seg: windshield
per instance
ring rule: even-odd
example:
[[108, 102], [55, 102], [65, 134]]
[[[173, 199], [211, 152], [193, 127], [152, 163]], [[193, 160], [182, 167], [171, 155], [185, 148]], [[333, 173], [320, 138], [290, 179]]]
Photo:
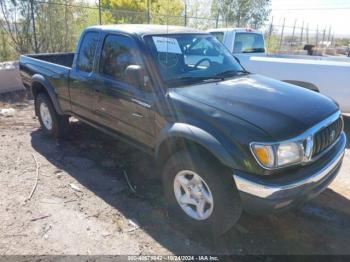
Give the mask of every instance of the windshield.
[[146, 36], [145, 40], [159, 69], [162, 78], [168, 86], [174, 86], [186, 82], [201, 82], [210, 80], [221, 79], [243, 73], [246, 73], [236, 60], [224, 46], [214, 37], [210, 35], [198, 34], [199, 35], [187, 34], [177, 35], [166, 35]]
[[253, 33], [249, 32], [251, 33], [236, 33], [235, 36], [233, 53], [263, 53], [265, 52], [263, 36], [261, 34]]

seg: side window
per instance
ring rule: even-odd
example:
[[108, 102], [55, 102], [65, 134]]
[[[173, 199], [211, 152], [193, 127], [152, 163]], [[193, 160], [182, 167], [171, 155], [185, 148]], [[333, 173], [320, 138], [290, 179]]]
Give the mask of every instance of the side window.
[[98, 41], [98, 33], [96, 32], [89, 32], [87, 33], [86, 33], [82, 41], [82, 44], [79, 51], [78, 60], [78, 70], [88, 72], [92, 72], [93, 68], [93, 63], [97, 45]]
[[126, 36], [120, 35], [108, 35], [105, 39], [102, 51], [100, 63], [100, 73], [106, 76], [112, 77], [116, 80], [123, 82], [128, 82], [125, 72], [125, 69], [130, 65], [139, 65], [143, 67], [141, 56], [137, 46], [135, 42], [132, 38]]

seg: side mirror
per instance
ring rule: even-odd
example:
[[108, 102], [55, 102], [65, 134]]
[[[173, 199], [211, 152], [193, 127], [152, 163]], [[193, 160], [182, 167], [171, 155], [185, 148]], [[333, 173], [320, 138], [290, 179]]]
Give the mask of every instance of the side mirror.
[[126, 77], [128, 82], [129, 83], [141, 89], [145, 90], [150, 91], [150, 80], [144, 69], [139, 65], [129, 65], [125, 70]]

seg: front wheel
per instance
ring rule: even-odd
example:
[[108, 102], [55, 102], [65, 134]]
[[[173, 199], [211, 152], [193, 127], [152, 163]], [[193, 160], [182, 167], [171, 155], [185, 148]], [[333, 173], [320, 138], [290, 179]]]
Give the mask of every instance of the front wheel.
[[172, 217], [186, 226], [197, 232], [205, 233], [209, 233], [214, 236], [221, 235], [230, 229], [238, 220], [242, 212], [242, 208], [238, 192], [234, 184], [233, 179], [222, 166], [215, 161], [209, 161], [205, 156], [201, 157], [200, 155], [184, 151], [175, 153], [166, 163], [163, 172], [163, 186], [164, 192], [169, 208], [170, 217]]

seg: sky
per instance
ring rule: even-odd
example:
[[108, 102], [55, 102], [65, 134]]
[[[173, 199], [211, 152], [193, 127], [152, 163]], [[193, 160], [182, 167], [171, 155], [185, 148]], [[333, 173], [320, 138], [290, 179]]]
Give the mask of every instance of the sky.
[[316, 29], [318, 24], [320, 31], [327, 27], [327, 33], [330, 26], [332, 32], [339, 36], [343, 35], [350, 36], [350, 0], [272, 0], [270, 21], [273, 15], [273, 24], [283, 24], [283, 19], [286, 18], [286, 25], [293, 26], [297, 19], [297, 26], [301, 26], [304, 20], [304, 25], [309, 23], [309, 28]]
[[[312, 29], [316, 30], [318, 25], [320, 32], [327, 28], [325, 32], [329, 33], [329, 27], [331, 27], [331, 32], [338, 36], [350, 36], [350, 0], [271, 0], [271, 9], [272, 9], [269, 22], [273, 18], [274, 24], [283, 24], [284, 17], [286, 20], [285, 24], [293, 28], [296, 19], [296, 26], [301, 27], [304, 20], [304, 26], [309, 25], [310, 30]], [[202, 0], [185, 0], [191, 4], [197, 1], [206, 2]], [[94, 3], [98, 0], [85, 0], [91, 3]], [[206, 8], [211, 5], [209, 4], [202, 8]], [[208, 3], [211, 3], [211, 0], [207, 0]]]

